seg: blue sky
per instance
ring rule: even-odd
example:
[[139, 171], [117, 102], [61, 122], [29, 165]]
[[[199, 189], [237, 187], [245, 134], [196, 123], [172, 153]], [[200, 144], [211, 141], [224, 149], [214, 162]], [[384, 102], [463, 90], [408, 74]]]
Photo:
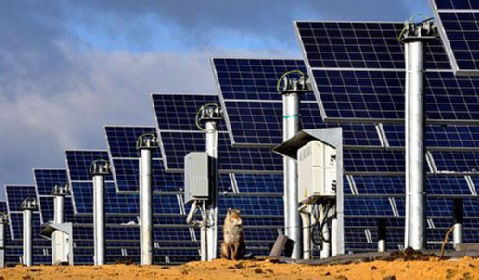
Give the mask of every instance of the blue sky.
[[32, 168], [65, 167], [64, 150], [75, 148], [106, 148], [102, 125], [154, 125], [149, 92], [214, 92], [215, 88], [209, 60], [211, 56], [266, 57], [301, 57], [292, 25], [293, 20], [370, 21], [403, 21], [416, 14], [432, 15], [428, 0], [254, 0], [162, 0], [152, 1], [142, 0], [64, 1], [6, 0], [0, 2], [0, 130], [3, 136], [0, 148], [0, 184], [33, 183]]

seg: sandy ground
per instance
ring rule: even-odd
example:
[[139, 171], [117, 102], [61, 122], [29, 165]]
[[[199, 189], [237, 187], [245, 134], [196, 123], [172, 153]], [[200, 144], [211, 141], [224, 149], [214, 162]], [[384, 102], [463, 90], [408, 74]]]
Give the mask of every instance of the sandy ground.
[[173, 267], [159, 266], [140, 267], [135, 265], [108, 265], [100, 267], [85, 266], [69, 267], [60, 267], [40, 266], [28, 268], [20, 266], [0, 270], [0, 280], [13, 279], [29, 280], [34, 279], [57, 279], [61, 280], [68, 279], [187, 279], [202, 280], [219, 279], [225, 280], [246, 279], [370, 279], [479, 279], [479, 259], [466, 257], [459, 259], [443, 260], [433, 259], [426, 261], [379, 261], [341, 265], [329, 265], [313, 266], [293, 264], [279, 264], [268, 261], [235, 261], [217, 260], [209, 263], [195, 262]]

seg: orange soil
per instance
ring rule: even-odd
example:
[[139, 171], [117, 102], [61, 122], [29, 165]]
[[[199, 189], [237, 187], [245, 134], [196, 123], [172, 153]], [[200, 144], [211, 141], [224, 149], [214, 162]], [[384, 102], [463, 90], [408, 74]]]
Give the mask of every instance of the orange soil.
[[28, 268], [20, 266], [0, 270], [0, 280], [13, 279], [29, 280], [34, 279], [139, 279], [181, 279], [202, 280], [219, 279], [225, 280], [248, 279], [372, 279], [395, 279], [411, 279], [479, 279], [479, 259], [467, 257], [461, 259], [451, 260], [444, 260], [432, 259], [428, 261], [379, 261], [341, 265], [328, 265], [314, 266], [294, 264], [278, 264], [267, 261], [236, 261], [216, 260], [212, 262], [193, 262], [178, 266], [169, 267], [161, 266], [140, 267], [135, 265], [107, 265], [100, 267], [86, 266], [64, 267], [39, 266]]

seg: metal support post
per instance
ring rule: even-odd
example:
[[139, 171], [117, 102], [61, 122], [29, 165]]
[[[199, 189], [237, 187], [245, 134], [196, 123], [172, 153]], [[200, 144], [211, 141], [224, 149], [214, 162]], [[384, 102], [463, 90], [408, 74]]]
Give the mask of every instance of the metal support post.
[[94, 265], [103, 265], [105, 262], [105, 253], [104, 230], [105, 226], [104, 219], [104, 177], [110, 173], [110, 166], [108, 161], [104, 160], [96, 160], [91, 164], [90, 169], [90, 174], [92, 175], [93, 187], [93, 205], [94, 249]]
[[[52, 265], [58, 265], [69, 262], [68, 257], [70, 250], [74, 249], [69, 247], [68, 238], [71, 238], [64, 232], [57, 230], [52, 232], [51, 238], [52, 244]], [[68, 186], [60, 185], [55, 185], [52, 191], [52, 194], [54, 198], [54, 215], [53, 224], [59, 225], [64, 223], [64, 209], [65, 195], [69, 194]]]
[[463, 200], [461, 199], [455, 199], [454, 201], [453, 210], [454, 220], [453, 241], [454, 247], [459, 244], [463, 243]]
[[424, 49], [425, 41], [435, 39], [435, 30], [430, 19], [419, 23], [407, 23], [402, 31], [399, 40], [405, 43], [406, 54], [405, 58], [406, 72], [406, 116], [406, 157], [407, 161], [406, 166], [406, 195], [407, 213], [406, 222], [407, 222], [405, 236], [408, 240], [404, 243], [416, 250], [423, 250], [425, 245], [425, 215], [424, 204], [425, 196], [424, 189], [425, 167], [424, 126], [424, 105], [423, 98], [424, 60]]
[[5, 213], [0, 213], [0, 268], [4, 268], [5, 266], [5, 252], [6, 244], [5, 240], [6, 236], [6, 231], [7, 217]]
[[207, 224], [207, 230], [206, 234], [207, 240], [207, 250], [208, 260], [212, 260], [217, 257], [218, 231], [218, 161], [218, 152], [217, 148], [218, 144], [218, 136], [217, 123], [214, 121], [208, 121], [205, 123], [206, 133], [206, 151], [211, 161], [211, 175], [210, 179], [211, 193], [210, 198], [207, 202], [206, 208]]
[[[206, 260], [210, 261], [217, 258], [218, 244], [218, 160], [218, 123], [223, 119], [223, 115], [220, 106], [214, 103], [209, 103], [204, 105], [198, 110], [195, 121], [198, 127], [205, 132], [205, 147], [209, 162], [209, 197], [205, 205], [205, 210], [203, 222], [205, 222], [206, 232], [201, 234], [202, 240], [202, 251], [206, 245]], [[200, 123], [204, 123], [204, 128], [200, 127]], [[204, 239], [206, 241], [204, 246], [203, 241]]]
[[158, 148], [156, 134], [145, 134], [140, 136], [137, 142], [137, 147], [140, 151], [141, 155], [140, 164], [140, 225], [141, 265], [153, 265], [153, 221], [152, 198], [152, 150]]
[[384, 219], [378, 219], [377, 223], [378, 247], [378, 252], [385, 252], [386, 250], [386, 220]]
[[37, 202], [36, 198], [26, 198], [22, 203], [21, 207], [23, 210], [23, 264], [28, 267], [33, 264], [33, 253], [32, 255], [33, 247], [32, 222], [32, 212], [38, 209]]
[[[284, 202], [285, 229], [285, 233], [290, 239], [294, 241], [294, 246], [292, 256], [293, 259], [300, 259], [304, 253], [302, 247], [301, 223], [298, 208], [298, 197], [297, 164], [294, 159], [284, 156], [283, 161]], [[303, 92], [307, 91], [307, 78], [302, 72], [299, 78], [288, 78], [288, 74], [300, 71], [293, 71], [284, 74], [280, 80], [282, 87], [277, 89], [282, 94], [283, 114], [282, 118], [283, 132], [283, 142], [293, 137], [299, 131], [299, 94]]]

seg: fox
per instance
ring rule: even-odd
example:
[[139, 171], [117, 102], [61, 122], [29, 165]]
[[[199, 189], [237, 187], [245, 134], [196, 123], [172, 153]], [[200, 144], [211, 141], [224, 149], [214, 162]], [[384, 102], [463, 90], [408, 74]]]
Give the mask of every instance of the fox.
[[223, 242], [221, 245], [221, 257], [227, 259], [238, 260], [243, 258], [245, 253], [245, 247], [243, 226], [243, 222], [240, 211], [241, 210], [229, 208], [224, 222], [223, 233]]

